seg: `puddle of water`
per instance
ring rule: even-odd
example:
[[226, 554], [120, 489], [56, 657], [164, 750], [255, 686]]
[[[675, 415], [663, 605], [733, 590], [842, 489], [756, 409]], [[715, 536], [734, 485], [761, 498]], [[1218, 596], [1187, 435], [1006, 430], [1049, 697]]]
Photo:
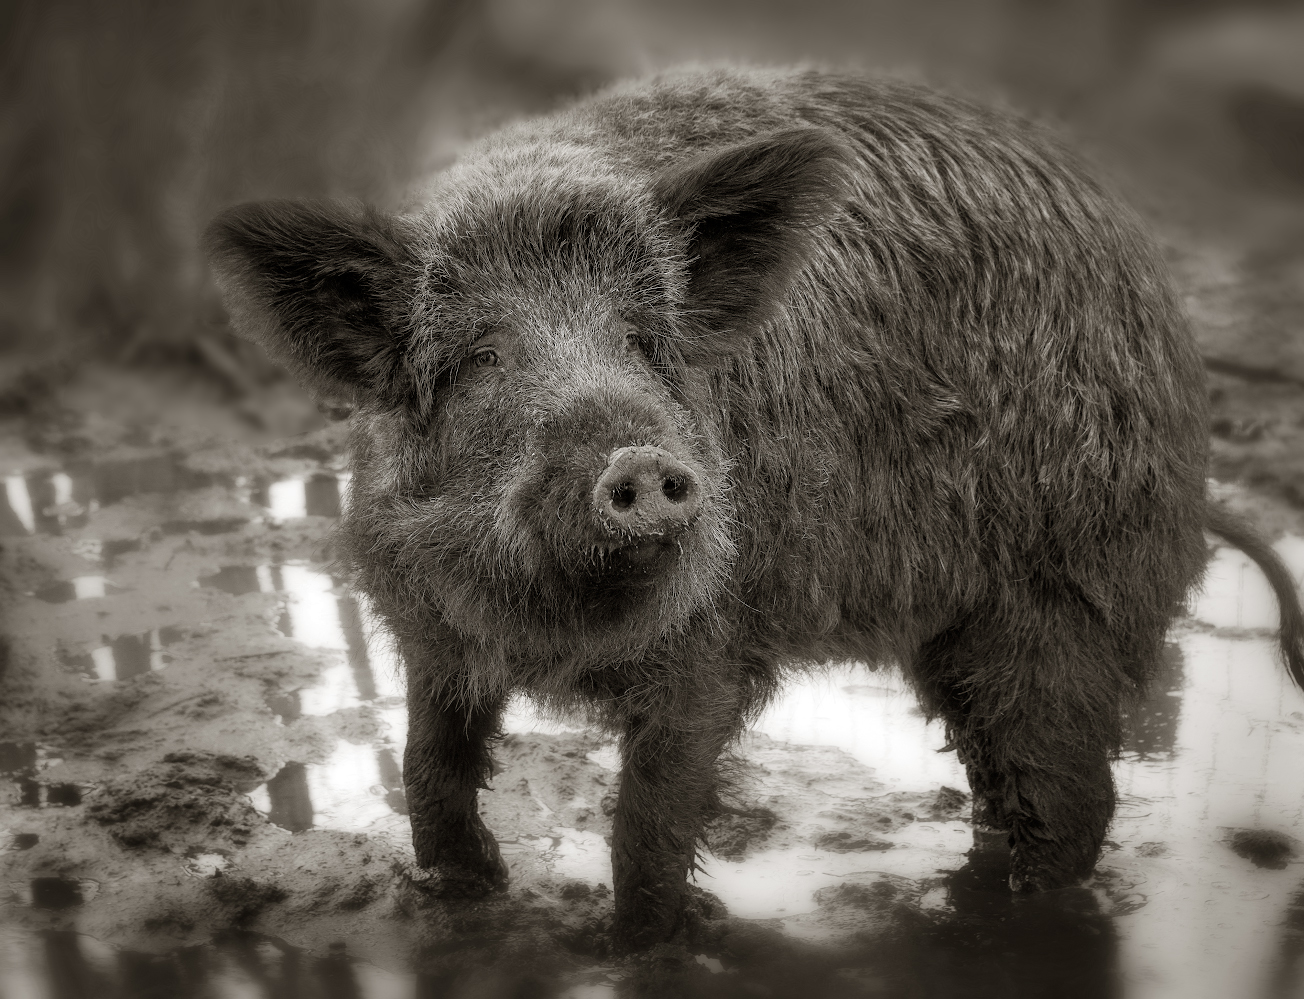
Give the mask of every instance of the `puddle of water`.
[[312, 685], [270, 695], [266, 703], [285, 725], [306, 717], [323, 717], [366, 706], [378, 722], [379, 735], [361, 746], [339, 738], [326, 759], [316, 763], [288, 762], [272, 779], [249, 794], [254, 805], [274, 823], [293, 832], [314, 828], [393, 834], [401, 840], [409, 836], [399, 763], [406, 734], [406, 715], [399, 666], [381, 626], [362, 597], [345, 592], [335, 578], [307, 564], [291, 562], [277, 565], [225, 566], [199, 583], [238, 596], [255, 592], [278, 595], [283, 601], [278, 623], [282, 633], [310, 648], [340, 653], [334, 663], [325, 667]]
[[0, 776], [31, 774], [36, 772], [40, 756], [37, 745], [33, 742], [6, 742], [0, 742]]
[[231, 866], [230, 858], [222, 853], [215, 853], [193, 850], [187, 852], [182, 868], [185, 873], [196, 878], [206, 878], [215, 876]]
[[13, 804], [28, 807], [69, 807], [81, 804], [83, 789], [79, 784], [67, 782], [51, 782], [40, 778], [40, 772], [57, 761], [48, 759], [43, 748], [32, 742], [0, 742], [0, 778], [7, 779], [14, 790]]
[[209, 997], [213, 999], [261, 999], [279, 997], [299, 999], [411, 999], [434, 994], [412, 973], [397, 973], [350, 959], [343, 943], [334, 946], [326, 956], [315, 956], [276, 938], [235, 930], [203, 945], [162, 954], [116, 950], [87, 935], [66, 931], [29, 931], [0, 927], [0, 995], [17, 999], [94, 999], [101, 997]]
[[288, 763], [270, 780], [249, 794], [254, 806], [275, 824], [292, 832], [315, 828], [408, 836], [406, 803], [395, 749], [385, 745], [355, 745], [340, 739], [327, 759], [318, 764]]
[[38, 877], [30, 880], [27, 884], [17, 886], [12, 892], [14, 900], [18, 904], [40, 909], [59, 911], [75, 907], [94, 899], [100, 889], [99, 882], [89, 879], [78, 879], [54, 877]]
[[35, 807], [69, 807], [79, 805], [82, 798], [82, 790], [80, 786], [72, 783], [44, 783], [28, 777], [21, 777], [16, 782], [21, 794], [20, 804]]
[[[1300, 836], [1304, 820], [1304, 700], [1274, 660], [1275, 602], [1255, 568], [1238, 552], [1222, 548], [1212, 562], [1204, 590], [1191, 600], [1191, 621], [1175, 627], [1162, 673], [1147, 701], [1132, 712], [1123, 757], [1116, 768], [1121, 799], [1108, 850], [1088, 894], [1099, 901], [1111, 962], [1132, 996], [1291, 994], [1304, 970], [1304, 863], [1290, 861], [1284, 870], [1257, 867], [1229, 846], [1238, 829], [1267, 829]], [[289, 763], [249, 797], [271, 821], [293, 832], [316, 828], [380, 834], [405, 844], [409, 835], [400, 769], [406, 724], [399, 664], [367, 603], [311, 564], [225, 565], [198, 583], [237, 597], [258, 592], [276, 597], [282, 634], [334, 657], [313, 684], [269, 696], [268, 704], [284, 724], [361, 709], [377, 723], [361, 745], [339, 738], [322, 760]], [[1000, 932], [1014, 904], [998, 885], [984, 895], [965, 886], [971, 866], [969, 826], [957, 821], [918, 821], [886, 836], [892, 849], [842, 852], [802, 846], [756, 851], [739, 863], [707, 857], [699, 882], [743, 918], [785, 918], [800, 933], [800, 918], [820, 911], [820, 889], [885, 879], [918, 887], [929, 909], [960, 921], [972, 937]], [[755, 725], [756, 731], [789, 746], [833, 746], [867, 767], [891, 790], [926, 791], [941, 786], [968, 787], [939, 724], [924, 719], [912, 694], [894, 673], [845, 664], [792, 684]], [[6, 478], [0, 500], [0, 534], [56, 533], [76, 526], [98, 506], [137, 492], [200, 488], [214, 480], [153, 459], [138, 465]], [[46, 995], [51, 947], [89, 980], [116, 994], [127, 958], [84, 937], [0, 937], [0, 947], [23, 952], [14, 964], [0, 954], [0, 995]], [[273, 520], [336, 515], [347, 500], [347, 475], [321, 474], [266, 483], [234, 483]], [[181, 636], [174, 628], [117, 637], [63, 662], [91, 680], [118, 682], [167, 665], [166, 647]], [[214, 995], [252, 995], [277, 976], [293, 949], [257, 941], [231, 951], [206, 950], [203, 987]], [[597, 833], [558, 826], [548, 838], [504, 843], [504, 852], [538, 850], [555, 873], [594, 884], [611, 882], [609, 848]], [[34, 743], [0, 743], [0, 780], [10, 781], [22, 806], [75, 806], [81, 787], [41, 782], [42, 753]], [[41, 878], [13, 889], [13, 903], [57, 911], [75, 908], [92, 888], [82, 882]], [[519, 697], [508, 706], [506, 731], [565, 734], [581, 728], [544, 715]], [[100, 575], [68, 580], [42, 599], [90, 599], [111, 594], [113, 585]], [[215, 853], [185, 858], [181, 868], [190, 877], [212, 876], [230, 861]], [[1277, 546], [1299, 577], [1304, 575], [1304, 539], [1288, 539]], [[130, 548], [89, 540], [81, 553], [107, 564]], [[619, 769], [614, 745], [587, 754], [607, 770]], [[181, 975], [180, 958], [149, 958], [160, 975]], [[30, 849], [34, 834], [12, 834], [3, 849]], [[406, 994], [358, 984], [356, 995]], [[384, 988], [411, 989], [413, 979], [397, 976]], [[34, 971], [20, 981], [13, 969], [29, 958]], [[205, 531], [208, 521], [179, 526]]]
[[[231, 488], [237, 497], [264, 509], [273, 520], [287, 520], [309, 516], [338, 517], [346, 500], [350, 473], [321, 472], [274, 481], [193, 471], [185, 465], [185, 455], [172, 453], [98, 462], [71, 463], [61, 470], [5, 476], [0, 494], [0, 537], [39, 534], [57, 535], [86, 526], [89, 516], [103, 507], [140, 494], [170, 494], [220, 485]], [[220, 518], [212, 520], [175, 520], [161, 525], [166, 532], [218, 534], [240, 529], [247, 521], [242, 518]]]
[[320, 472], [306, 477], [290, 478], [268, 483], [253, 492], [254, 501], [267, 508], [274, 519], [284, 520], [312, 516], [337, 517], [347, 501], [347, 491], [352, 473], [338, 473]]
[[127, 592], [124, 588], [113, 585], [107, 578], [97, 575], [88, 575], [54, 583], [34, 592], [34, 596], [46, 602], [59, 603], [80, 600], [101, 598]]
[[842, 664], [786, 685], [780, 698], [763, 713], [752, 729], [777, 741], [799, 745], [830, 746], [843, 750], [859, 762], [876, 770], [879, 777], [891, 785], [915, 788], [943, 784], [954, 787], [968, 787], [964, 771], [953, 753], [937, 752], [947, 743], [941, 722], [929, 722], [918, 707], [917, 700], [900, 675], [890, 669], [871, 671], [859, 664]]
[[6, 476], [0, 506], [0, 534], [61, 534], [65, 530], [84, 526], [89, 515], [101, 507], [133, 495], [145, 493], [169, 493], [205, 487], [214, 483], [214, 477], [188, 469], [184, 464], [184, 455], [160, 454], [98, 463], [73, 463], [58, 471]]
[[1186, 674], [1183, 654], [1180, 645], [1171, 642], [1165, 645], [1160, 668], [1145, 699], [1125, 713], [1124, 758], [1136, 758], [1142, 760], [1160, 760], [1171, 759], [1176, 751], [1182, 692], [1186, 683]]
[[[1202, 589], [1193, 594], [1187, 606], [1191, 616], [1198, 621], [1219, 628], [1275, 632], [1278, 622], [1275, 598], [1265, 579], [1251, 560], [1238, 550], [1221, 546], [1210, 561]], [[1298, 588], [1304, 581], [1304, 538], [1289, 536], [1274, 544], [1274, 548], [1292, 570]]]
[[[610, 849], [603, 836], [595, 832], [565, 827], [557, 827], [552, 830], [552, 836], [545, 838], [523, 837], [518, 843], [539, 852], [555, 874], [593, 884], [612, 884]], [[510, 849], [503, 851], [510, 854]]]
[[[1123, 757], [1116, 769], [1121, 803], [1108, 837], [1124, 846], [1102, 858], [1093, 886], [1113, 914], [1119, 972], [1129, 995], [1153, 997], [1295, 994], [1301, 983], [1299, 932], [1277, 928], [1304, 924], [1298, 900], [1304, 899], [1304, 867], [1297, 858], [1284, 870], [1260, 868], [1235, 853], [1229, 841], [1241, 829], [1278, 831], [1299, 837], [1304, 821], [1304, 698], [1275, 659], [1276, 601], [1255, 567], [1239, 552], [1222, 548], [1213, 560], [1203, 589], [1191, 602], [1192, 623], [1175, 628], [1161, 675], [1146, 702], [1132, 712]], [[941, 729], [922, 720], [903, 685], [890, 675], [870, 674], [870, 683], [841, 666], [819, 680], [797, 684], [757, 722], [757, 730], [792, 743], [836, 746], [875, 769], [879, 778], [916, 789], [939, 783], [967, 787], [955, 756], [930, 752], [943, 744]], [[891, 852], [835, 857], [800, 849], [758, 852], [739, 865], [708, 859], [703, 882], [739, 915], [772, 918], [815, 909], [814, 890], [868, 871], [918, 878], [931, 870], [961, 870], [970, 843], [963, 823], [928, 823], [909, 827]], [[1304, 539], [1289, 538], [1276, 546], [1298, 578], [1304, 577]], [[1285, 974], [1291, 984], [1285, 992], [1275, 985]]]
[[60, 660], [65, 667], [90, 681], [101, 682], [125, 681], [142, 674], [163, 669], [173, 660], [164, 649], [184, 638], [186, 633], [180, 628], [169, 626], [141, 633], [121, 635], [111, 639], [105, 637], [103, 645], [94, 648], [84, 654], [60, 653]]

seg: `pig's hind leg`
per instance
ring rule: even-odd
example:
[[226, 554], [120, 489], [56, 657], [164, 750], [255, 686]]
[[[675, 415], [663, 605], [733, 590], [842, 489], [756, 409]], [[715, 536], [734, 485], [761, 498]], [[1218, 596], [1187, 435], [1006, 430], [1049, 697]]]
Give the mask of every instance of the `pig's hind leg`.
[[1026, 613], [1006, 623], [999, 613], [979, 615], [924, 644], [911, 670], [926, 707], [945, 720], [949, 738], [965, 764], [974, 798], [974, 825], [1005, 832], [1011, 849], [1010, 887], [1017, 892], [1048, 890], [1079, 883], [1091, 873], [1116, 804], [1111, 765], [1119, 743], [1121, 704], [1134, 686], [1098, 622], [1076, 618], [1072, 607], [1046, 613], [1041, 621]]
[[417, 862], [422, 867], [440, 872], [440, 888], [444, 893], [474, 895], [502, 887], [509, 874], [494, 837], [481, 818], [477, 808], [478, 789], [486, 786], [493, 769], [490, 745], [499, 730], [502, 702], [466, 705], [457, 695], [461, 692], [424, 681], [412, 671], [408, 691], [409, 726], [403, 776]]

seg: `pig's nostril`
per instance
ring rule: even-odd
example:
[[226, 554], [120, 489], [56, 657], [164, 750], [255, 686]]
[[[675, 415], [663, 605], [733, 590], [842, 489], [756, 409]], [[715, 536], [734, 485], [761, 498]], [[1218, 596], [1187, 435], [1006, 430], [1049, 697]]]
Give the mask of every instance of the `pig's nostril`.
[[612, 505], [616, 510], [624, 511], [633, 506], [637, 498], [637, 491], [630, 482], [625, 482], [613, 488], [611, 493]]
[[648, 445], [622, 447], [613, 453], [591, 492], [591, 502], [607, 531], [622, 534], [626, 539], [636, 537], [655, 537], [664, 540], [677, 534], [693, 522], [702, 507], [702, 487], [692, 469], [663, 449]]

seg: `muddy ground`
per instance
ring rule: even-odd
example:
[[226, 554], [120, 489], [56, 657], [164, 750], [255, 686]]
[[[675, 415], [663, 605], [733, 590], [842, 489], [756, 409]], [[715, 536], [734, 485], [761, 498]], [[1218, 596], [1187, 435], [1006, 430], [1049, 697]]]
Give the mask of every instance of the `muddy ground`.
[[[1001, 849], [974, 850], [963, 772], [890, 671], [842, 664], [791, 689], [741, 745], [746, 780], [732, 812], [716, 821], [701, 875], [701, 917], [684, 940], [633, 960], [608, 956], [602, 935], [611, 902], [608, 848], [616, 749], [598, 734], [515, 704], [483, 811], [512, 867], [511, 889], [482, 902], [439, 899], [413, 864], [400, 777], [405, 709], [395, 661], [365, 604], [330, 573], [330, 527], [348, 493], [342, 431], [287, 387], [236, 404], [200, 375], [85, 371], [0, 427], [0, 579], [5, 645], [0, 691], [0, 996], [520, 996], [1161, 995], [1294, 994], [1304, 981], [1298, 926], [1304, 925], [1300, 751], [1304, 749], [1304, 698], [1286, 684], [1268, 639], [1274, 612], [1261, 581], [1234, 552], [1218, 553], [1207, 589], [1172, 633], [1170, 671], [1136, 718], [1119, 768], [1121, 808], [1096, 877], [1082, 889], [1011, 901]], [[1304, 573], [1299, 510], [1264, 490], [1218, 487], [1270, 529], [1297, 573]], [[1279, 386], [1274, 414], [1238, 440], [1242, 455], [1289, 446], [1275, 419], [1302, 400]], [[1235, 391], [1215, 389], [1220, 420], [1239, 421]], [[1283, 476], [1282, 465], [1261, 458], [1265, 475]]]
[[[1304, 702], [1273, 658], [1273, 605], [1257, 572], [1232, 551], [1216, 552], [1206, 588], [1172, 630], [1168, 673], [1135, 717], [1118, 771], [1121, 805], [1096, 876], [1083, 888], [1012, 901], [1001, 848], [975, 849], [963, 771], [890, 670], [838, 664], [789, 690], [743, 741], [741, 794], [714, 826], [701, 874], [700, 917], [683, 940], [633, 960], [606, 954], [603, 931], [611, 901], [607, 839], [616, 780], [616, 749], [599, 734], [514, 704], [483, 810], [512, 868], [509, 891], [478, 903], [438, 898], [413, 864], [400, 772], [406, 720], [397, 666], [365, 603], [331, 574], [329, 529], [348, 493], [342, 430], [285, 383], [233, 393], [208, 372], [92, 369], [0, 382], [0, 997], [409, 997], [698, 995], [707, 996], [1289, 996], [1304, 992], [1304, 770]], [[1299, 578], [1304, 569], [1304, 208], [1296, 197], [1264, 193], [1218, 224], [1158, 223], [1210, 367], [1215, 488], [1272, 534]]]

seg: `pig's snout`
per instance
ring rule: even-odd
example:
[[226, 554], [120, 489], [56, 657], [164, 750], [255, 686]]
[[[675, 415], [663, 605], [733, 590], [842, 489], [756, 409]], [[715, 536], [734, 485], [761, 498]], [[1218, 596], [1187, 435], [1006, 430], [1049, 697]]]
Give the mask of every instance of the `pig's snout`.
[[686, 465], [662, 449], [652, 446], [631, 446], [618, 449], [612, 454], [607, 467], [597, 481], [592, 493], [592, 501], [604, 522], [639, 537], [673, 536], [693, 522], [702, 507], [702, 488], [697, 475]]

